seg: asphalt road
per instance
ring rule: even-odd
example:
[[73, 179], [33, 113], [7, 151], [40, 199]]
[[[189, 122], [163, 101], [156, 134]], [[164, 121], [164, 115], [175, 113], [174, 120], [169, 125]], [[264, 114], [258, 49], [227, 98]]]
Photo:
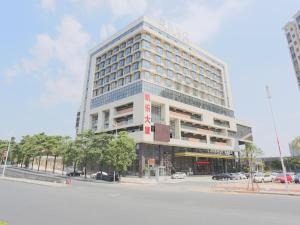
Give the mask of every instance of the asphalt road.
[[258, 224], [287, 225], [300, 225], [300, 198], [289, 196], [239, 194], [205, 193], [194, 190], [189, 183], [149, 185], [89, 183], [77, 182], [67, 187], [55, 187], [36, 185], [4, 180], [0, 180], [0, 219], [11, 225], [95, 225], [103, 224], [108, 225], [112, 224], [116, 225], [124, 224], [133, 225], [137, 224], [150, 225], [158, 224], [169, 225], [195, 224], [212, 225], [248, 225]]

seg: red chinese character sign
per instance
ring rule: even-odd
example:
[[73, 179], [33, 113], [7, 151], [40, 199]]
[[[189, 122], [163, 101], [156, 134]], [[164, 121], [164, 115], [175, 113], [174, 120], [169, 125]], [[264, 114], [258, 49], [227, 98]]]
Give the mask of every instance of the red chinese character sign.
[[144, 95], [144, 130], [145, 134], [150, 135], [151, 133], [151, 103], [150, 94], [146, 93]]

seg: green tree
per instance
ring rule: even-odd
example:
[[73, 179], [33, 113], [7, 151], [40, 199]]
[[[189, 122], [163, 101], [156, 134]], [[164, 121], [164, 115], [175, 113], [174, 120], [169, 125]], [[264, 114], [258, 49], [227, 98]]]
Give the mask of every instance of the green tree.
[[254, 167], [258, 164], [257, 156], [258, 157], [262, 155], [263, 155], [263, 151], [259, 148], [253, 144], [251, 143], [246, 143], [245, 146], [245, 148], [241, 150], [241, 163], [243, 164], [243, 168], [245, 168], [250, 172], [252, 172]]
[[86, 177], [87, 166], [88, 160], [93, 156], [91, 155], [95, 154], [96, 148], [97, 148], [95, 138], [96, 137], [94, 132], [90, 130], [86, 131], [83, 131], [85, 132], [78, 134], [75, 140], [75, 150], [76, 154], [75, 158], [75, 162], [79, 164], [83, 165], [84, 169], [85, 179]]
[[104, 153], [104, 157], [105, 163], [118, 173], [126, 172], [128, 168], [129, 167], [130, 167], [136, 158], [137, 157], [135, 147], [135, 143], [133, 139], [129, 137], [127, 132], [121, 131], [118, 136], [110, 141], [107, 148], [103, 153]]
[[255, 168], [258, 163], [257, 157], [263, 155], [263, 151], [252, 143], [246, 143], [244, 149], [242, 149], [241, 154], [241, 161], [243, 162], [244, 166], [244, 168], [246, 168], [249, 170], [250, 174], [250, 179], [252, 190], [253, 191], [254, 191], [253, 178], [253, 168]]
[[0, 164], [4, 161], [5, 157], [5, 154], [8, 148], [8, 141], [6, 140], [0, 140]]
[[296, 137], [291, 143], [291, 147], [292, 149], [300, 154], [300, 136]]

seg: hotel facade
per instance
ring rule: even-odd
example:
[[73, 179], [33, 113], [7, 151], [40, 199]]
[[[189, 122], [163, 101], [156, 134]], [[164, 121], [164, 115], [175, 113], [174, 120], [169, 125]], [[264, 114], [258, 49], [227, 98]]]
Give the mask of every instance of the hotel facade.
[[294, 15], [293, 20], [292, 20], [287, 23], [284, 28], [291, 56], [291, 57], [295, 72], [298, 86], [298, 87], [300, 91], [300, 10]]
[[155, 21], [146, 17], [141, 17], [90, 51], [87, 66], [82, 102], [76, 118], [76, 133], [91, 129], [97, 132], [107, 132], [115, 134], [121, 131], [127, 131], [136, 142], [137, 160], [130, 170], [130, 174], [142, 176], [153, 171], [157, 171], [161, 174], [169, 174], [174, 171], [182, 171], [194, 174], [208, 174], [231, 171], [238, 167], [240, 146], [252, 140], [252, 134], [251, 127], [244, 123], [238, 122], [234, 115], [230, 85], [226, 64], [210, 54], [191, 43], [164, 23]]

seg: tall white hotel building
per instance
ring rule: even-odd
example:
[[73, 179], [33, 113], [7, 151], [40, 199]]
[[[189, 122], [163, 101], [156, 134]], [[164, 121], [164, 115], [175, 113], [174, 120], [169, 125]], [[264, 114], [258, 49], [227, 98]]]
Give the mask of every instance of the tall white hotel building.
[[106, 132], [113, 133], [127, 130], [137, 143], [136, 147], [138, 158], [130, 170], [131, 174], [143, 176], [146, 171], [153, 170], [168, 174], [172, 171], [183, 171], [195, 174], [207, 174], [230, 171], [238, 167], [239, 146], [252, 141], [251, 127], [237, 121], [234, 115], [230, 85], [226, 64], [172, 31], [164, 24], [145, 17], [141, 17], [90, 51], [87, 67], [82, 101], [80, 109], [77, 114], [76, 127], [77, 133], [90, 129], [96, 132]]
[[293, 64], [299, 89], [300, 89], [300, 9], [294, 16], [292, 21], [290, 21], [285, 25], [284, 29], [287, 39], [290, 52]]

